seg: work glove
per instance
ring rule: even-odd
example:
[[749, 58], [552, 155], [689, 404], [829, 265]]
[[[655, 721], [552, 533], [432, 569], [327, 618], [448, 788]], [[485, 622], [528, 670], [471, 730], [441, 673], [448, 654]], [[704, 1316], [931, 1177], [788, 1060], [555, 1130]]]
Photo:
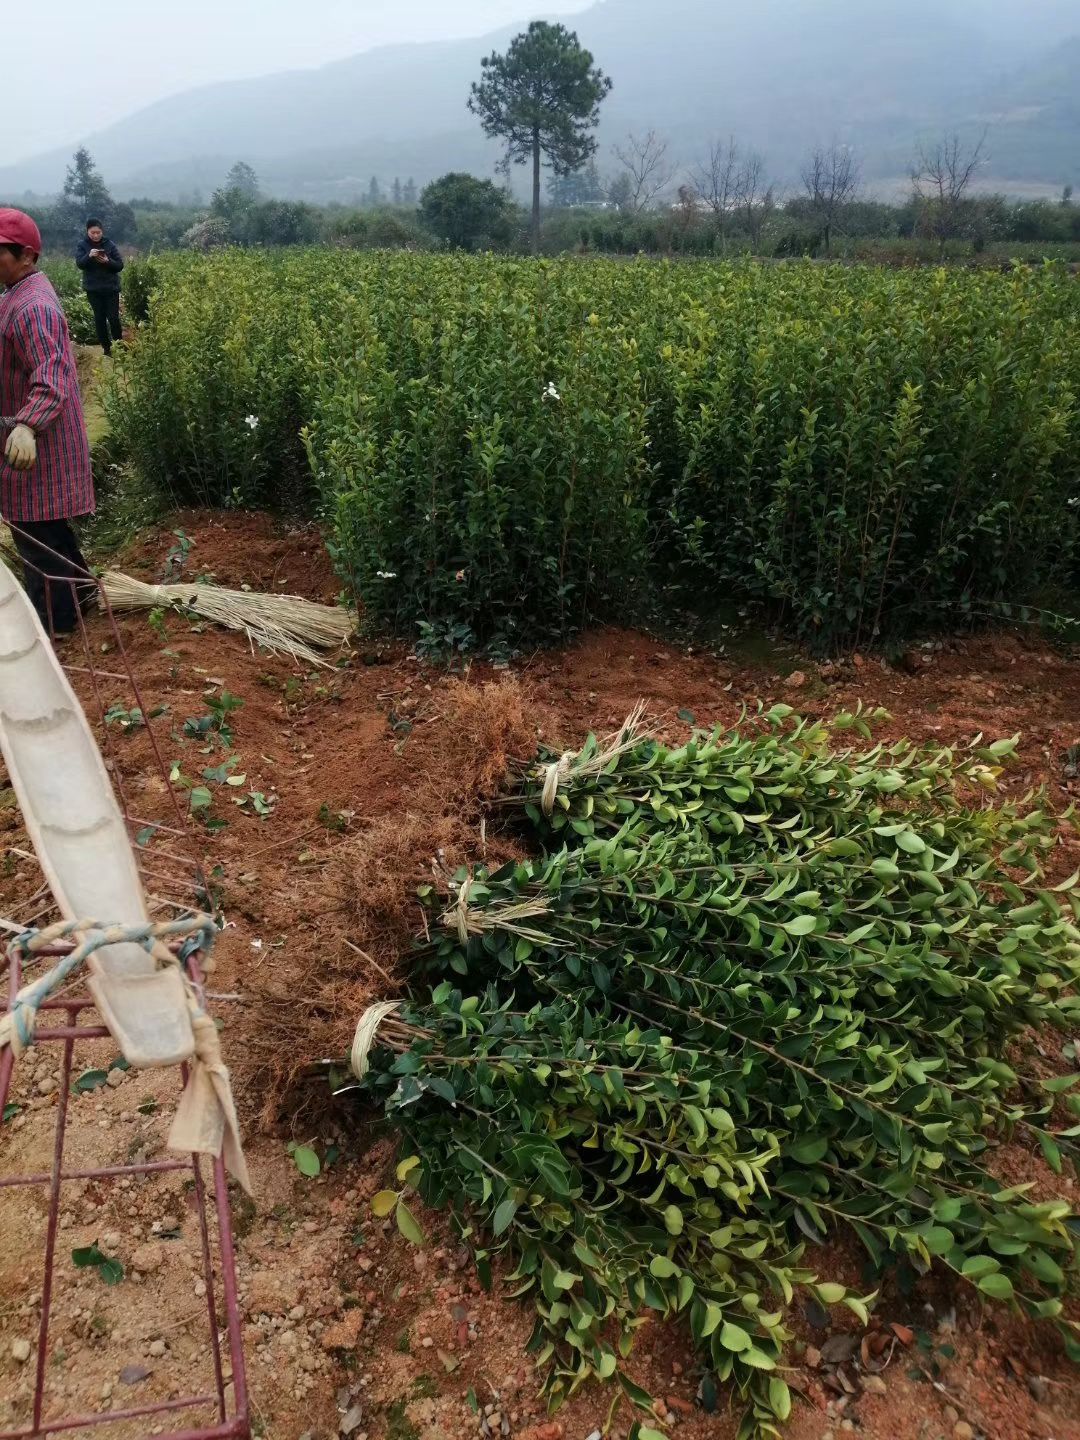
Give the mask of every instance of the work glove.
[[36, 439], [33, 431], [25, 424], [18, 424], [12, 430], [8, 438], [5, 449], [6, 460], [15, 470], [30, 470], [36, 462], [37, 450]]

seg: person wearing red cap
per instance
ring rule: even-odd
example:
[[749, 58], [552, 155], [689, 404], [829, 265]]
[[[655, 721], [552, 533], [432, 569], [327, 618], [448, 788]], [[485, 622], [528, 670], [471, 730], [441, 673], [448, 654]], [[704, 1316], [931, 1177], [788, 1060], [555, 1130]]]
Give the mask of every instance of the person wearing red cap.
[[39, 230], [31, 217], [16, 209], [0, 208], [0, 369], [0, 513], [8, 523], [24, 565], [27, 590], [43, 623], [56, 634], [69, 633], [77, 624], [78, 608], [93, 599], [94, 586], [75, 587], [64, 580], [85, 578], [89, 571], [69, 520], [92, 513], [95, 505], [89, 446], [70, 335], [63, 308], [49, 281], [36, 267], [42, 248]]

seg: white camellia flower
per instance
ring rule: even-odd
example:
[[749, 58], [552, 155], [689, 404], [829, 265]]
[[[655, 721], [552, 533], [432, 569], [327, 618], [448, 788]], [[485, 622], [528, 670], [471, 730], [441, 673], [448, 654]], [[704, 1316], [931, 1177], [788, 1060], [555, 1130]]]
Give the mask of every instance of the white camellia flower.
[[249, 428], [253, 431], [257, 428], [260, 422], [258, 417], [254, 415], [249, 415], [245, 418], [245, 422]]
[[552, 401], [557, 402], [561, 401], [561, 396], [553, 382], [548, 382], [542, 397], [545, 401]]
[[377, 574], [377, 578], [384, 580], [392, 580], [397, 578], [396, 572], [389, 572], [379, 571]]

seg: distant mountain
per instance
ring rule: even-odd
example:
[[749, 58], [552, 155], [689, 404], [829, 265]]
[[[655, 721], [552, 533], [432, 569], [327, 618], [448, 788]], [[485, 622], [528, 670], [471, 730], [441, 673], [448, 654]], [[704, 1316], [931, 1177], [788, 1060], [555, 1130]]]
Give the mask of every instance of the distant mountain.
[[[571, 22], [616, 86], [604, 108], [602, 169], [609, 146], [631, 130], [660, 130], [686, 167], [698, 160], [712, 137], [733, 133], [765, 153], [773, 176], [793, 181], [809, 144], [840, 139], [858, 148], [870, 183], [904, 175], [917, 137], [945, 129], [975, 134], [987, 123], [993, 179], [1003, 187], [1080, 182], [1080, 8], [1074, 0], [777, 0], [603, 0]], [[385, 186], [396, 175], [423, 183], [453, 167], [490, 175], [499, 153], [464, 107], [482, 55], [505, 46], [519, 26], [477, 39], [376, 49], [318, 69], [205, 87], [167, 98], [100, 132], [72, 137], [71, 147], [0, 170], [0, 196], [58, 190], [70, 151], [79, 140], [88, 144], [116, 194], [167, 197], [214, 188], [237, 157], [254, 164], [269, 191], [298, 198], [355, 200], [376, 174]]]

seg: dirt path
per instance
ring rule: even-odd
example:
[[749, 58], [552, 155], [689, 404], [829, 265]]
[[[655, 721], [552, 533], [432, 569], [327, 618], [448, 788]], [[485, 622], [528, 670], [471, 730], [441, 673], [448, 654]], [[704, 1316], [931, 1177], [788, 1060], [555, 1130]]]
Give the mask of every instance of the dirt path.
[[[387, 990], [383, 978], [353, 954], [349, 859], [380, 824], [406, 836], [432, 786], [449, 783], [444, 732], [455, 679], [392, 649], [362, 645], [347, 669], [302, 675], [284, 660], [253, 654], [244, 640], [167, 616], [161, 625], [133, 615], [120, 628], [149, 707], [168, 707], [152, 722], [169, 763], [190, 781], [226, 761], [243, 784], [212, 783], [213, 803], [194, 832], [226, 914], [213, 990], [240, 998], [219, 1003], [227, 1057], [237, 1074], [250, 1076], [255, 1053], [296, 1050], [317, 1030], [313, 1007], [325, 972], [350, 976], [349, 1014], [325, 1016], [328, 1032], [350, 1023], [364, 1000]], [[235, 1206], [254, 1432], [278, 1440], [337, 1436], [342, 1410], [350, 1411], [353, 1439], [388, 1440], [507, 1434], [534, 1440], [584, 1440], [604, 1423], [610, 1396], [587, 1391], [549, 1423], [524, 1349], [532, 1324], [527, 1308], [483, 1293], [439, 1216], [424, 1216], [430, 1244], [416, 1252], [364, 1203], [384, 1184], [393, 1149], [321, 1122], [315, 1133], [266, 1127], [266, 1099], [248, 1084], [241, 1098], [256, 1196]], [[903, 669], [860, 660], [838, 668], [803, 662], [790, 680], [770, 666], [695, 654], [631, 631], [592, 632], [564, 655], [538, 655], [514, 667], [536, 735], [567, 744], [617, 724], [640, 696], [665, 726], [735, 721], [742, 705], [776, 698], [822, 713], [861, 701], [893, 712], [884, 733], [952, 742], [1024, 732], [1020, 767], [1008, 783], [1018, 792], [1045, 783], [1059, 808], [1070, 799], [1063, 755], [1080, 737], [1080, 668], [1028, 636], [983, 637], [908, 656]], [[48, 1374], [68, 1405], [102, 1410], [196, 1383], [205, 1369], [189, 1195], [169, 1176], [105, 1193], [72, 1186], [61, 1236], [58, 1346]], [[804, 1354], [793, 1377], [808, 1396], [790, 1426], [794, 1440], [858, 1430], [872, 1440], [935, 1440], [935, 1436], [1080, 1437], [1080, 1382], [1056, 1349], [1002, 1315], [959, 1308], [945, 1295], [886, 1296], [882, 1316], [918, 1332], [885, 1373], [883, 1391], [839, 1407]], [[175, 523], [192, 542], [185, 574], [210, 573], [220, 582], [331, 599], [338, 589], [315, 531], [279, 531], [264, 517], [183, 515]], [[77, 1100], [71, 1114], [75, 1152], [105, 1165], [159, 1150], [174, 1096], [161, 1077], [115, 1072], [111, 1083]], [[18, 1358], [35, 1336], [38, 1297], [23, 1279], [41, 1244], [42, 1213], [0, 1195], [0, 1426], [26, 1393], [32, 1361]], [[677, 1335], [650, 1331], [641, 1347], [640, 1380], [665, 1401], [676, 1435], [734, 1437], [733, 1419], [694, 1408], [699, 1377]], [[2, 1169], [48, 1168], [56, 1067], [31, 1057], [21, 1065], [14, 1098], [21, 1108], [0, 1149]], [[122, 773], [149, 817], [165, 814], [167, 788], [152, 768], [146, 733], [117, 721], [109, 729]], [[11, 913], [36, 881], [10, 791], [1, 814], [0, 913]], [[127, 1279], [113, 1288], [69, 1263], [70, 1250], [97, 1240], [126, 1265]], [[244, 703], [229, 714], [233, 745], [184, 732], [226, 690]], [[135, 574], [159, 575], [172, 539], [167, 530], [147, 537], [124, 562]], [[289, 1138], [341, 1153], [316, 1180], [301, 1177], [285, 1147]], [[265, 1033], [265, 992], [284, 978], [285, 1039]], [[1063, 828], [1062, 869], [1076, 868], [1080, 850]], [[828, 1334], [806, 1324], [812, 1360]], [[144, 1432], [107, 1427], [97, 1432], [121, 1440]], [[620, 1412], [611, 1433], [625, 1436], [633, 1417]], [[95, 643], [109, 644], [103, 620], [94, 621]], [[478, 665], [468, 683], [493, 678]], [[113, 1058], [104, 1041], [96, 1065]]]

